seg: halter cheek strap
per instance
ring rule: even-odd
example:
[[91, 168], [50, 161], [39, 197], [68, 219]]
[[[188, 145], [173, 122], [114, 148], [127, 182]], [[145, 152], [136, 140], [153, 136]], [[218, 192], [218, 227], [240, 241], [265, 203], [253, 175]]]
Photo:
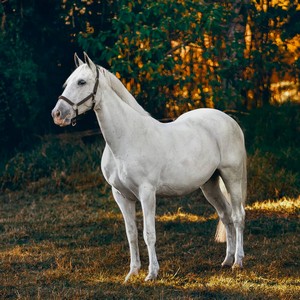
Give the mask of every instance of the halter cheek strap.
[[93, 110], [95, 105], [95, 98], [99, 84], [99, 71], [97, 67], [96, 72], [96, 78], [94, 87], [92, 93], [91, 93], [86, 97], [84, 99], [77, 103], [75, 103], [66, 97], [62, 95], [57, 98], [63, 100], [66, 102], [72, 107], [75, 112], [76, 115], [71, 121], [72, 126], [75, 126], [79, 114], [78, 113], [78, 107], [86, 102], [90, 99], [92, 100], [92, 103], [91, 110]]

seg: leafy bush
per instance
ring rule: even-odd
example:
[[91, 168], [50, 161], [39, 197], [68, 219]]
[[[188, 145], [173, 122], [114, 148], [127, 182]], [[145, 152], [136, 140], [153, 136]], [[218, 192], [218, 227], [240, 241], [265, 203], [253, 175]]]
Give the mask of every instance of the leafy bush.
[[299, 124], [300, 122], [300, 114], [299, 105], [295, 104], [287, 103], [279, 107], [271, 106], [267, 106], [263, 108], [253, 110], [249, 114], [239, 117], [239, 121], [245, 133], [246, 145], [248, 156], [248, 195], [249, 201], [276, 198], [284, 196], [297, 196], [300, 192], [300, 179], [299, 175], [300, 155]]
[[[279, 154], [291, 147], [296, 148], [300, 147], [299, 131], [300, 115], [300, 108], [299, 104], [294, 103], [285, 103], [284, 105], [278, 106], [267, 106], [262, 108], [254, 109], [248, 114], [239, 118], [242, 127], [245, 133], [246, 139], [247, 150], [253, 153], [258, 149], [264, 152], [273, 152]], [[293, 156], [288, 158], [293, 160]], [[297, 157], [295, 154], [295, 160]]]
[[36, 62], [34, 62], [31, 54], [32, 50], [28, 44], [24, 40], [20, 39], [20, 34], [18, 26], [9, 29], [13, 32], [12, 35], [0, 33], [0, 43], [1, 47], [0, 56], [0, 68], [1, 72], [0, 91], [0, 104], [1, 108], [0, 115], [0, 144], [10, 146], [17, 144], [26, 138], [26, 133], [30, 128], [34, 128], [36, 118], [39, 112], [36, 108], [39, 106], [37, 88], [38, 75]]
[[14, 190], [28, 188], [32, 188], [36, 189], [44, 187], [49, 191], [52, 189], [82, 188], [86, 185], [98, 185], [103, 183], [100, 167], [100, 163], [103, 146], [103, 142], [97, 142], [86, 145], [73, 139], [68, 141], [64, 141], [53, 138], [49, 138], [38, 145], [31, 150], [23, 153], [18, 153], [7, 162], [3, 164], [0, 173], [1, 190]]
[[247, 203], [251, 203], [258, 200], [275, 199], [281, 198], [286, 195], [290, 197], [299, 195], [300, 189], [299, 174], [282, 166], [278, 157], [272, 153], [264, 153], [257, 151], [248, 157], [248, 192]]

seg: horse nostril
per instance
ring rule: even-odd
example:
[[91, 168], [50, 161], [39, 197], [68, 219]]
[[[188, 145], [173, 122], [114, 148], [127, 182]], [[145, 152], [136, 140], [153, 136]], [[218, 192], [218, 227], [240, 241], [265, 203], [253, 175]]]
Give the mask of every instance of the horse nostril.
[[56, 116], [54, 117], [58, 117], [56, 118], [60, 117], [61, 113], [60, 110], [57, 110], [54, 115]]

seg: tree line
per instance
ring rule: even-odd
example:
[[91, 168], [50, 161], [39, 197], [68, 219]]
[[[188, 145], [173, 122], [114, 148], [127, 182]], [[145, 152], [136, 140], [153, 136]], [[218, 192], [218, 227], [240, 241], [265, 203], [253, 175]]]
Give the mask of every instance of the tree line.
[[[155, 117], [175, 117], [184, 111], [200, 107], [215, 107], [221, 109], [248, 110], [299, 97], [299, 59], [300, 7], [297, 1], [244, 0], [230, 1], [160, 0], [156, 1], [144, 0], [131, 1], [125, 0], [76, 0], [72, 1], [2, 0], [0, 7], [1, 22], [0, 35], [0, 144], [4, 145], [2, 153], [19, 145], [32, 143], [35, 136], [58, 131], [51, 121], [50, 112], [62, 90], [63, 82], [74, 68], [73, 53], [81, 54], [84, 49], [98, 63], [114, 72], [143, 106]], [[87, 118], [84, 123], [90, 124], [95, 122], [94, 118]]]

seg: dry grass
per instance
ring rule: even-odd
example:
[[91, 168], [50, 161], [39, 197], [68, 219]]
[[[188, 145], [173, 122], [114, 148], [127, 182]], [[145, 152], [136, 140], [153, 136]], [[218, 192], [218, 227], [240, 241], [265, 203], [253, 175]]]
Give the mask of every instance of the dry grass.
[[[91, 186], [78, 188], [66, 194], [61, 192], [49, 194], [43, 188], [38, 192], [11, 192], [0, 196], [1, 209], [0, 224], [0, 299], [7, 299], [298, 299], [300, 291], [299, 264], [300, 241], [299, 234], [299, 221], [300, 199], [285, 198], [278, 200], [252, 204], [247, 207], [247, 225], [245, 235], [245, 268], [237, 272], [219, 268], [225, 252], [225, 245], [214, 243], [213, 238], [217, 220], [215, 212], [205, 201], [199, 192], [182, 199], [159, 199], [157, 210], [157, 251], [161, 267], [159, 279], [154, 282], [144, 282], [147, 268], [147, 256], [146, 249], [140, 233], [141, 256], [143, 267], [140, 275], [126, 284], [122, 284], [129, 267], [128, 247], [122, 217], [110, 194], [103, 190]], [[142, 226], [141, 213], [138, 214], [138, 224], [141, 232]]]

